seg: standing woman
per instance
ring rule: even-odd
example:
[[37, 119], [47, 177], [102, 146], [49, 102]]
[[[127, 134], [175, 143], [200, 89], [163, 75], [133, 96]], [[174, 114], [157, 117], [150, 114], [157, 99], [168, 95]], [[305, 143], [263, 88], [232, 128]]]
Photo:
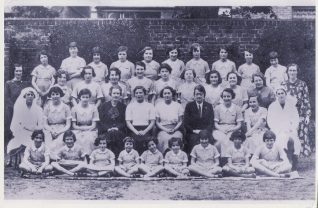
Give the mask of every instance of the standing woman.
[[134, 76], [135, 68], [134, 64], [128, 60], [127, 59], [127, 55], [128, 47], [124, 46], [120, 46], [117, 50], [118, 54], [118, 60], [110, 65], [110, 69], [114, 68], [118, 68], [120, 70], [121, 74], [121, 78], [120, 80], [124, 83], [126, 83], [128, 79], [132, 78]]
[[198, 84], [194, 82], [195, 76], [196, 78], [196, 73], [191, 69], [184, 69], [186, 70], [182, 72], [181, 76], [180, 76], [183, 81], [184, 82], [177, 87], [178, 101], [180, 101], [181, 104], [184, 109], [187, 103], [194, 101], [194, 93], [193, 93], [195, 88]]
[[61, 66], [60, 68], [68, 72], [70, 80], [68, 81], [68, 85], [73, 91], [75, 84], [81, 81], [81, 72], [83, 67], [86, 66], [86, 61], [82, 58], [77, 55], [78, 53], [77, 43], [75, 42], [71, 42], [69, 45], [69, 49], [70, 57], [67, 58], [62, 61]]
[[219, 72], [214, 70], [213, 70], [206, 74], [206, 84], [208, 84], [204, 86], [206, 91], [206, 96], [205, 100], [209, 103], [212, 104], [213, 108], [214, 108], [220, 103], [221, 95], [223, 88], [221, 87], [222, 79]]
[[242, 87], [239, 85], [241, 80], [239, 79], [241, 79], [237, 74], [236, 72], [230, 72], [229, 74], [228, 72], [227, 79], [228, 85], [227, 87], [232, 89], [235, 94], [235, 98], [233, 98], [232, 103], [235, 104], [241, 108], [242, 112], [243, 112], [247, 109], [248, 105], [248, 97], [246, 89]]
[[98, 82], [96, 83], [102, 84], [105, 80], [105, 78], [108, 74], [108, 69], [107, 65], [102, 62], [101, 59], [101, 49], [98, 47], [94, 47], [92, 51], [93, 53], [93, 62], [92, 62], [89, 64], [87, 64], [93, 68], [96, 75], [93, 79], [93, 81]]
[[81, 74], [82, 79], [83, 77], [83, 81], [80, 82], [75, 85], [75, 88], [73, 88], [72, 95], [72, 100], [73, 106], [76, 106], [79, 101], [77, 100], [79, 93], [82, 89], [89, 89], [91, 93], [90, 99], [89, 103], [92, 104], [96, 105], [97, 108], [100, 105], [102, 97], [103, 97], [100, 85], [97, 83], [93, 81], [93, 77], [97, 76], [96, 75], [94, 69], [90, 66], [85, 66], [82, 71]]
[[298, 134], [302, 145], [301, 150], [301, 154], [308, 156], [312, 153], [312, 149], [313, 145], [310, 141], [308, 135], [311, 112], [310, 102], [308, 89], [307, 85], [304, 81], [300, 80], [297, 78], [299, 70], [299, 69], [298, 65], [293, 63], [288, 66], [287, 69], [288, 80], [283, 84], [286, 88], [287, 90], [287, 94], [293, 97], [297, 100], [296, 106], [299, 114], [300, 123], [299, 124]]
[[145, 77], [151, 79], [152, 81], [156, 81], [158, 78], [158, 70], [160, 66], [161, 65], [157, 62], [153, 60], [153, 50], [151, 47], [147, 46], [140, 52], [143, 54], [143, 61], [141, 62], [144, 62], [146, 67], [145, 68]]
[[252, 75], [256, 73], [260, 73], [260, 69], [259, 66], [253, 63], [253, 53], [249, 52], [250, 51], [245, 51], [244, 54], [246, 62], [247, 63], [242, 64], [238, 69], [238, 73], [242, 78], [241, 86], [247, 90], [253, 87], [252, 79]]
[[258, 98], [259, 104], [261, 107], [268, 108], [271, 103], [276, 99], [275, 95], [272, 89], [268, 87], [267, 87], [265, 78], [263, 74], [261, 73], [257, 73], [252, 75], [252, 83], [254, 83], [255, 87], [256, 88], [249, 89], [248, 92], [248, 96], [250, 96], [256, 94], [258, 95]]
[[182, 80], [181, 81], [180, 77], [185, 68], [185, 65], [183, 61], [178, 59], [178, 55], [180, 54], [180, 49], [175, 46], [172, 46], [168, 47], [166, 54], [170, 57], [162, 63], [164, 63], [168, 64], [172, 69], [171, 74], [171, 78], [178, 82], [179, 84]]
[[68, 74], [65, 70], [59, 69], [61, 70], [58, 70], [56, 75], [57, 77], [57, 82], [54, 86], [56, 87], [60, 87], [62, 90], [64, 94], [65, 95], [61, 97], [61, 101], [69, 106], [71, 106], [71, 96], [72, 92], [71, 88], [67, 86], [67, 81], [69, 78]]
[[37, 97], [37, 93], [32, 87], [28, 87], [23, 89], [20, 94], [15, 103], [13, 111], [13, 116], [10, 128], [13, 134], [13, 138], [8, 144], [7, 149], [7, 153], [11, 156], [16, 153], [23, 149], [23, 145], [25, 147], [32, 144], [31, 136], [34, 130], [41, 130], [43, 127], [43, 112], [42, 108], [35, 103]]
[[46, 144], [51, 152], [51, 156], [55, 157], [55, 152], [62, 147], [64, 143], [63, 140], [63, 136], [64, 132], [70, 129], [71, 125], [71, 119], [72, 119], [70, 107], [61, 100], [64, 95], [64, 93], [60, 87], [53, 86], [48, 93], [48, 97], [50, 97], [51, 101], [45, 105], [43, 119], [44, 117], [44, 132], [46, 140]]
[[[108, 146], [113, 152], [117, 157], [122, 149], [123, 143], [123, 139], [127, 132], [126, 125], [125, 117], [126, 105], [121, 102], [122, 94], [122, 89], [119, 85], [115, 85], [110, 87], [109, 91], [110, 101], [102, 103], [98, 109], [100, 120], [98, 124], [98, 130], [99, 134], [108, 134], [109, 142]], [[112, 68], [109, 73], [112, 73]]]
[[169, 147], [168, 142], [172, 137], [176, 137], [182, 139], [183, 136], [180, 130], [182, 123], [184, 111], [181, 105], [177, 102], [173, 101], [173, 97], [175, 97], [176, 92], [172, 87], [167, 86], [162, 89], [160, 93], [160, 97], [164, 99], [164, 102], [160, 102], [155, 106], [156, 114], [156, 124], [159, 130], [158, 137], [158, 143], [157, 148], [163, 155]]
[[226, 87], [227, 83], [227, 79], [226, 79], [229, 72], [236, 72], [236, 67], [234, 62], [228, 59], [228, 49], [224, 47], [222, 47], [219, 49], [219, 53], [220, 59], [212, 64], [212, 70], [215, 70], [219, 72], [221, 76], [222, 80], [222, 87]]
[[140, 155], [147, 149], [144, 147], [144, 143], [148, 137], [152, 135], [152, 131], [155, 123], [155, 110], [154, 105], [145, 101], [145, 96], [147, 92], [143, 86], [136, 86], [133, 91], [136, 101], [134, 102], [130, 102], [127, 107], [125, 114], [126, 124], [128, 128], [131, 132], [130, 131], [131, 136], [135, 139], [136, 150]]
[[190, 48], [190, 53], [192, 54], [193, 58], [189, 61], [186, 64], [186, 68], [189, 69], [193, 69], [195, 72], [197, 76], [196, 78], [196, 82], [199, 84], [203, 84], [207, 81], [205, 81], [205, 76], [210, 70], [207, 62], [201, 58], [201, 52], [203, 52], [203, 49], [201, 45], [197, 43], [193, 43]]
[[42, 50], [39, 57], [40, 59], [41, 64], [34, 68], [31, 74], [32, 78], [32, 85], [33, 87], [41, 97], [42, 101], [42, 104], [44, 104], [46, 100], [46, 97], [48, 93], [50, 88], [54, 85], [55, 81], [54, 77], [56, 73], [56, 70], [52, 66], [48, 64], [48, 53], [44, 50]]

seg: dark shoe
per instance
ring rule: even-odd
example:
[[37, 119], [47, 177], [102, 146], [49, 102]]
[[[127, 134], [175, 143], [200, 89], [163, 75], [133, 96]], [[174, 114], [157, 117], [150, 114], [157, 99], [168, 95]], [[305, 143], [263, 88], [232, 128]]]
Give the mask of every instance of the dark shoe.
[[292, 171], [296, 171], [298, 166], [298, 156], [297, 155], [293, 155], [292, 158]]

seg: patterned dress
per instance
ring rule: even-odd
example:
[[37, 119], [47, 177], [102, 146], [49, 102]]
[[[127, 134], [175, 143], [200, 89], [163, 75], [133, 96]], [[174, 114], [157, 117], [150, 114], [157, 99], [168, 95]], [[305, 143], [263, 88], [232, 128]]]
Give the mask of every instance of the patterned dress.
[[314, 146], [314, 141], [311, 141], [308, 135], [309, 128], [309, 124], [311, 113], [310, 101], [309, 96], [308, 88], [305, 82], [301, 80], [297, 79], [294, 83], [290, 82], [289, 80], [282, 85], [286, 86], [288, 94], [296, 98], [297, 100], [296, 106], [298, 111], [300, 120], [298, 132], [299, 138], [301, 142], [301, 154], [305, 156], [309, 156], [311, 153]]

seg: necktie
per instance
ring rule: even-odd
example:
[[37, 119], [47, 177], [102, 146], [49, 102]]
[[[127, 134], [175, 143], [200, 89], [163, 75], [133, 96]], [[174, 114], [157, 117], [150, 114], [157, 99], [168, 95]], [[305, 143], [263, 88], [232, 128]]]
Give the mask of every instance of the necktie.
[[202, 112], [201, 105], [198, 105], [198, 107], [200, 118], [202, 117]]

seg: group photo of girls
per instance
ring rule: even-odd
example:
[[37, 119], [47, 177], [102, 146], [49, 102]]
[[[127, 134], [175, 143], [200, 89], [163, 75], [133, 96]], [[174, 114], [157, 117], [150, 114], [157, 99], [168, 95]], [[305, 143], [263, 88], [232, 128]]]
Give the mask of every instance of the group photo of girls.
[[280, 54], [273, 50], [265, 58], [269, 67], [263, 70], [253, 62], [254, 51], [246, 50], [241, 54], [246, 61], [241, 66], [229, 59], [229, 48], [221, 46], [218, 50], [219, 59], [210, 64], [201, 57], [205, 46], [198, 43], [189, 43], [188, 53], [193, 57], [189, 60], [180, 60], [180, 50], [174, 43], [166, 48], [167, 59], [161, 63], [153, 59], [155, 51], [151, 46], [145, 46], [141, 52], [143, 58], [135, 62], [129, 61], [128, 46], [118, 46], [117, 50], [118, 58], [108, 66], [101, 60], [101, 46], [92, 46], [84, 50], [90, 51], [91, 59], [86, 60], [79, 56], [79, 42], [70, 42], [68, 46], [69, 54], [55, 69], [50, 63], [50, 54], [44, 50], [38, 51], [39, 65], [35, 66], [30, 75], [31, 81], [22, 80], [25, 63], [14, 63], [14, 79], [5, 82], [5, 111], [6, 133], [5, 143], [6, 167], [14, 167], [24, 179], [36, 175], [43, 177], [61, 175], [78, 177], [106, 177], [144, 178], [150, 180], [154, 178], [173, 177], [186, 179], [191, 177], [214, 178], [237, 177], [246, 178], [271, 177], [280, 178], [290, 178], [299, 168], [299, 159], [314, 154], [314, 138], [309, 138], [309, 125], [311, 117], [310, 94], [306, 83], [297, 77], [303, 69], [291, 59], [287, 66], [280, 65]]

